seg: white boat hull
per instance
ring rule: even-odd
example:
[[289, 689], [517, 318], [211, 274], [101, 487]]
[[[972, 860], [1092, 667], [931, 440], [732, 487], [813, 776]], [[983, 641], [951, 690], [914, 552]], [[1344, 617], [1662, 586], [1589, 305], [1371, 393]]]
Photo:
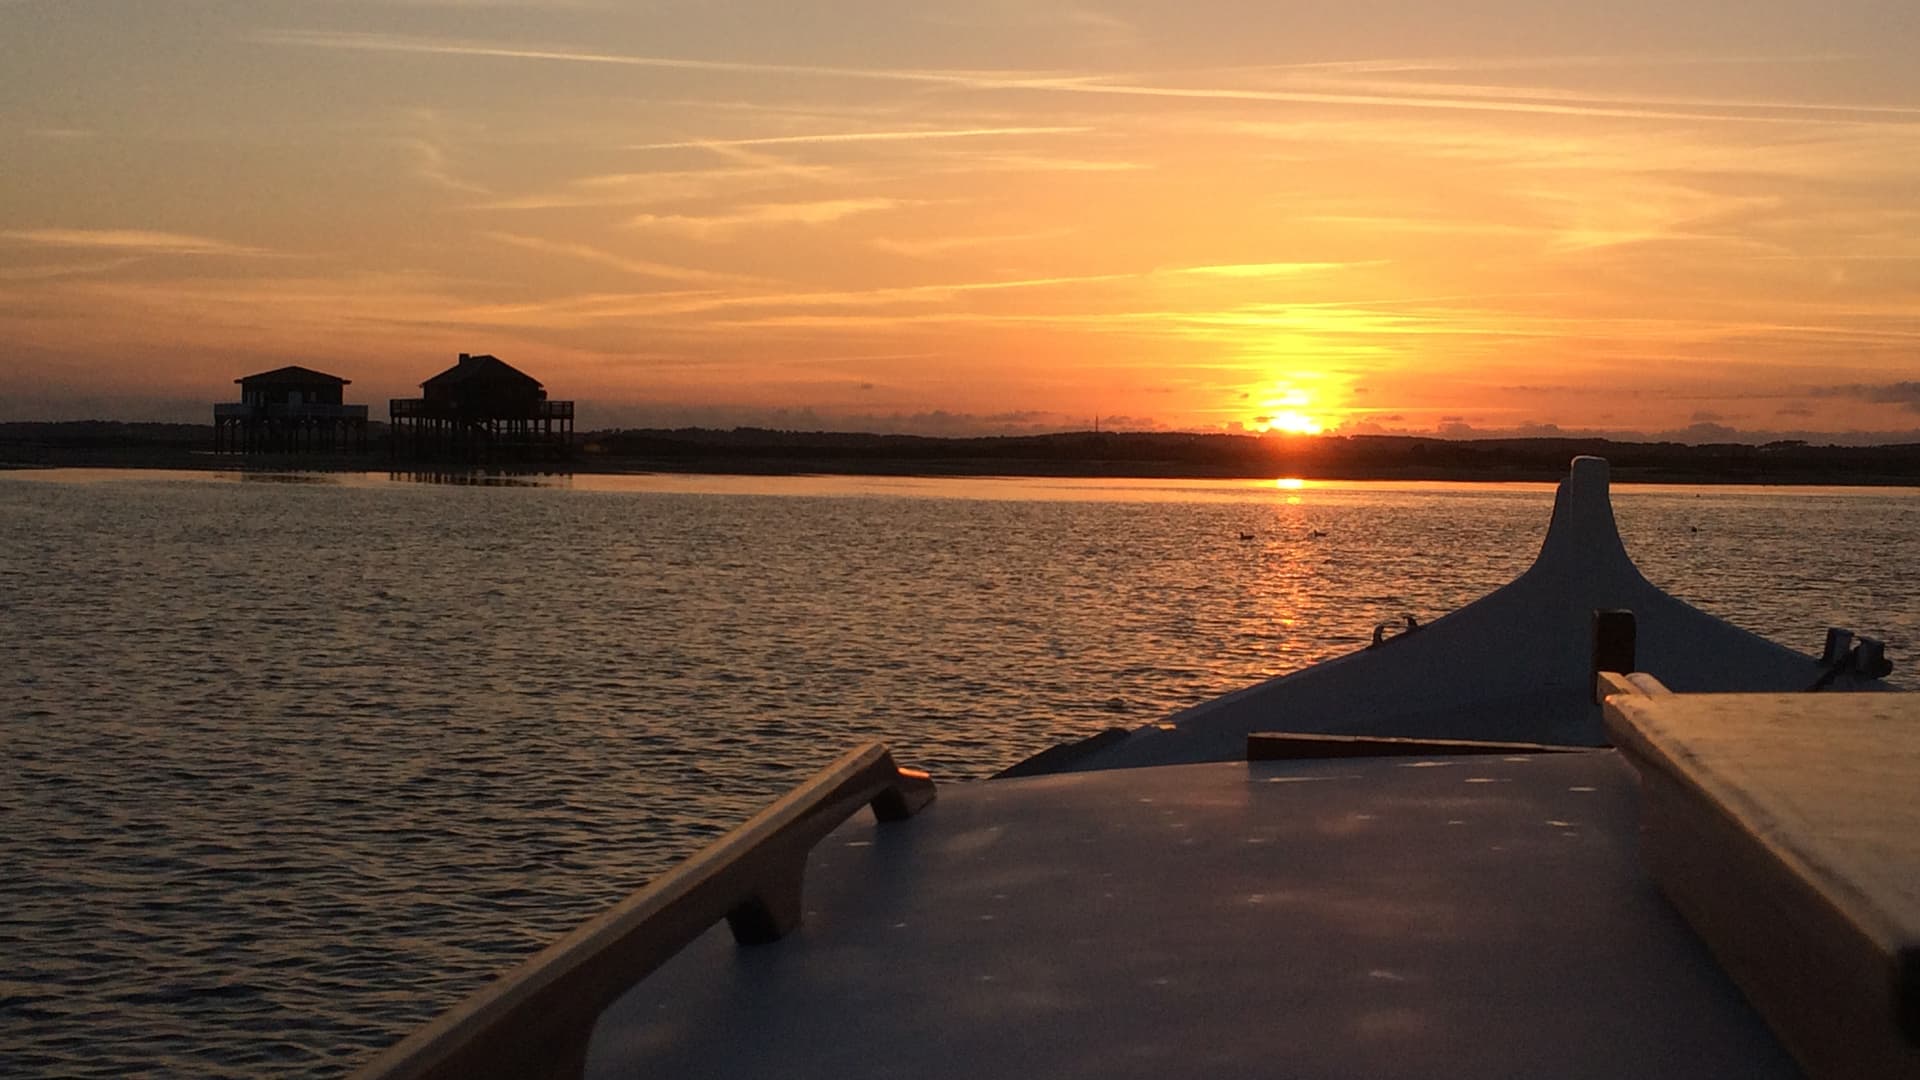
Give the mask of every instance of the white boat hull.
[[[1638, 626], [1634, 669], [1652, 674], [1675, 692], [1803, 691], [1829, 674], [1819, 661], [1727, 623], [1673, 597], [1646, 580], [1628, 556], [1613, 520], [1606, 460], [1580, 456], [1559, 488], [1547, 537], [1534, 564], [1516, 580], [1470, 605], [1386, 643], [1207, 701], [1121, 738], [1108, 739], [1056, 767], [1060, 772], [1232, 760], [1244, 756], [1246, 735], [1259, 730], [1591, 745], [1605, 745], [1599, 708], [1591, 697], [1593, 613], [1597, 610], [1630, 609]], [[1844, 671], [1831, 679], [1828, 689], [1883, 689], [1882, 681]]]

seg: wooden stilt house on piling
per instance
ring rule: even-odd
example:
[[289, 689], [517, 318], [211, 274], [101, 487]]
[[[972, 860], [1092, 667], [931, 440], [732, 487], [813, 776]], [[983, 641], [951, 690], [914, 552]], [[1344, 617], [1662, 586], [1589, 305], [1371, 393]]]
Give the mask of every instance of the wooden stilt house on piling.
[[344, 388], [351, 380], [296, 365], [237, 378], [243, 400], [237, 403], [219, 403], [214, 406], [215, 451], [237, 453], [280, 453], [365, 451], [367, 443], [368, 406], [344, 404]]
[[461, 353], [457, 364], [422, 383], [422, 397], [390, 400], [390, 448], [393, 456], [426, 459], [558, 458], [570, 456], [573, 434], [574, 402], [549, 400], [542, 383], [494, 356]]

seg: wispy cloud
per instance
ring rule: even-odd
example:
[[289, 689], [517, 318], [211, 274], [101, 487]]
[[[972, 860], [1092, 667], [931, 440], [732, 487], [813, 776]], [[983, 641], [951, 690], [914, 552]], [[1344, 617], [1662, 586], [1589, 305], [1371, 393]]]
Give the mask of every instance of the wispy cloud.
[[[924, 323], [986, 322], [1069, 325], [1104, 331], [1148, 326], [1170, 330], [1176, 322], [1192, 333], [1210, 327], [1224, 334], [1277, 325], [1282, 321], [1326, 323], [1330, 316], [1306, 314], [1314, 305], [1278, 308], [1268, 305], [1249, 306], [1234, 312], [1135, 312], [991, 314], [948, 308], [964, 297], [1056, 290], [1072, 293], [1094, 286], [1152, 282], [1192, 274], [1204, 275], [1246, 269], [1245, 277], [1263, 273], [1290, 276], [1340, 270], [1352, 264], [1249, 264], [1243, 267], [1173, 267], [1141, 272], [1048, 276], [839, 290], [737, 291], [696, 294], [593, 294], [514, 304], [470, 306], [455, 317], [459, 321], [564, 327], [619, 320], [711, 315], [726, 312], [761, 312], [708, 326], [716, 331], [743, 326], [873, 326]], [[1398, 325], [1412, 322], [1414, 317], [1390, 312], [1379, 317]], [[845, 314], [888, 308], [900, 309], [877, 314]]]
[[796, 179], [811, 183], [850, 182], [856, 175], [829, 166], [803, 166], [798, 177], [790, 170], [771, 171], [755, 163], [707, 169], [612, 173], [581, 177], [550, 189], [504, 197], [473, 204], [474, 209], [513, 210], [635, 206], [698, 200], [778, 186]]
[[[155, 341], [166, 341], [172, 351], [185, 355], [198, 347], [224, 347], [238, 330], [264, 355], [294, 355], [320, 337], [343, 349], [360, 348], [366, 356], [429, 344], [454, 322], [444, 315], [461, 305], [456, 293], [461, 284], [430, 275], [377, 273], [322, 277], [295, 277], [249, 274], [151, 280], [72, 279], [44, 282], [0, 292], [0, 318], [5, 318], [10, 299], [18, 302], [14, 310], [31, 316], [45, 312], [60, 313], [76, 321], [69, 341], [95, 351], [132, 343], [150, 349]], [[113, 318], [87, 317], [89, 312], [114, 312]]]
[[1351, 59], [1323, 61], [1264, 67], [1259, 70], [1330, 71], [1365, 73], [1428, 72], [1486, 72], [1571, 69], [1736, 66], [1780, 67], [1789, 65], [1841, 63], [1854, 58], [1842, 53], [1756, 54], [1690, 52], [1649, 52], [1602, 54], [1542, 54], [1477, 57], [1469, 56], [1447, 56]]
[[[513, 9], [535, 11], [612, 11], [618, 6], [611, 0], [379, 0], [383, 6], [435, 9]], [[365, 6], [366, 0], [321, 0], [336, 6]]]
[[1300, 216], [1299, 221], [1334, 226], [1344, 229], [1376, 229], [1385, 231], [1441, 235], [1479, 236], [1550, 237], [1554, 230], [1540, 226], [1476, 220], [1453, 220], [1377, 214], [1311, 214]]
[[1084, 80], [1055, 80], [1043, 85], [1007, 81], [1001, 89], [1043, 89], [1061, 93], [1232, 102], [1311, 104], [1417, 110], [1512, 113], [1545, 116], [1778, 124], [1807, 122], [1844, 113], [1848, 122], [1868, 123], [1868, 113], [1906, 119], [1920, 117], [1920, 110], [1878, 105], [1852, 106], [1757, 102], [1656, 105], [1611, 104], [1601, 95], [1587, 101], [1571, 94], [1564, 100], [1539, 100], [1524, 94], [1503, 94], [1491, 88], [1475, 88], [1486, 93], [1439, 95], [1407, 91], [1397, 86], [1365, 90], [1334, 89], [1303, 90], [1137, 84]]
[[628, 147], [634, 150], [706, 149], [727, 147], [852, 143], [925, 141], [998, 137], [1078, 134], [1093, 130], [1086, 127], [1039, 126], [960, 129], [845, 132], [746, 138], [702, 139], [641, 144]]
[[266, 256], [274, 254], [264, 249], [232, 244], [217, 240], [184, 234], [143, 230], [113, 229], [72, 229], [50, 228], [0, 232], [0, 239], [39, 246], [74, 249], [103, 249], [157, 255], [204, 256]]
[[1012, 2], [986, 3], [976, 1], [954, 10], [932, 12], [923, 17], [935, 26], [1008, 30], [1028, 34], [1038, 31], [1058, 31], [1081, 44], [1103, 47], [1135, 44], [1141, 39], [1141, 31], [1134, 23], [1109, 11], [1094, 7], [1063, 5], [1037, 5], [1016, 0]]
[[255, 34], [253, 40], [263, 44], [328, 49], [578, 63], [688, 71], [818, 77], [897, 82], [990, 89], [1014, 86], [1045, 87], [1085, 77], [1037, 73], [1029, 75], [1001, 72], [975, 73], [962, 71], [874, 68], [699, 59], [610, 53], [560, 46], [537, 48], [392, 34], [281, 30]]
[[705, 234], [758, 226], [824, 226], [853, 216], [896, 209], [918, 204], [909, 200], [878, 197], [822, 200], [810, 202], [761, 204], [730, 213], [703, 216], [644, 214], [631, 218], [628, 224], [637, 228], [662, 228], [698, 234]]
[[1310, 262], [1268, 262], [1258, 263], [1209, 265], [1186, 267], [1171, 272], [1181, 274], [1236, 278], [1288, 277], [1350, 268], [1359, 265], [1379, 265], [1375, 263]]
[[1071, 230], [1063, 228], [1048, 229], [1006, 234], [991, 234], [969, 233], [960, 235], [923, 238], [878, 238], [871, 241], [872, 246], [880, 250], [916, 258], [931, 258], [962, 251], [1001, 247], [1012, 247], [1071, 235]]
[[1333, 79], [1318, 82], [1323, 87], [1341, 92], [1386, 95], [1415, 95], [1440, 99], [1459, 98], [1516, 103], [1532, 102], [1588, 106], [1723, 110], [1811, 116], [1842, 115], [1876, 115], [1904, 118], [1920, 118], [1920, 107], [1866, 103], [1830, 103], [1761, 98], [1650, 95], [1619, 91], [1590, 91], [1538, 85], [1522, 86], [1453, 82], [1419, 82], [1396, 80], [1363, 80]]
[[33, 266], [0, 268], [0, 280], [19, 282], [42, 281], [101, 273], [105, 273], [141, 262], [142, 256], [125, 257], [87, 262]]
[[922, 162], [921, 170], [978, 174], [986, 172], [1029, 173], [1107, 173], [1147, 171], [1155, 167], [1143, 162], [1113, 158], [1067, 157], [1050, 154], [1014, 154], [988, 151], [962, 154], [940, 154]]
[[438, 143], [428, 138], [409, 138], [401, 141], [415, 158], [414, 175], [429, 184], [451, 191], [483, 196], [493, 194], [486, 186], [469, 181], [455, 174], [450, 164], [448, 152]]
[[462, 310], [457, 319], [470, 322], [500, 320], [516, 325], [563, 327], [612, 320], [697, 315], [734, 310], [796, 311], [948, 304], [963, 295], [1073, 287], [1137, 278], [1141, 275], [1115, 274], [1030, 278], [841, 290], [751, 291], [662, 296], [655, 294], [594, 294], [512, 304], [481, 305]]
[[483, 233], [487, 238], [524, 249], [602, 265], [629, 273], [686, 283], [720, 285], [742, 285], [765, 284], [765, 279], [631, 258], [585, 245], [548, 240], [543, 238], [502, 232]]
[[1920, 412], [1920, 381], [1901, 381], [1881, 384], [1856, 384], [1817, 388], [1810, 391], [1810, 396], [1848, 398], [1872, 404], [1886, 404], [1897, 405], [1908, 411]]
[[540, 48], [385, 34], [282, 30], [261, 34], [256, 39], [267, 44], [318, 48], [578, 63], [743, 74], [761, 74], [911, 83], [969, 90], [1038, 92], [1131, 98], [1337, 105], [1401, 109], [1494, 112], [1555, 116], [1760, 123], [1802, 123], [1827, 117], [1867, 123], [1872, 117], [1903, 121], [1920, 119], [1920, 109], [1883, 105], [1673, 98], [1650, 98], [1647, 103], [1620, 103], [1620, 98], [1553, 90], [1560, 100], [1545, 100], [1522, 89], [1476, 86], [1429, 94], [1392, 84], [1362, 88], [1299, 89], [1237, 86], [1161, 85], [1106, 73], [1035, 73], [806, 65], [620, 54], [557, 46]]
[[816, 164], [799, 162], [775, 152], [758, 147], [718, 144], [705, 147], [708, 151], [741, 168], [750, 170], [759, 177], [767, 179], [782, 178], [811, 183], [832, 178], [847, 182], [859, 174], [844, 167], [833, 170], [824, 170]]
[[572, 10], [577, 11], [605, 11], [615, 9], [617, 5], [611, 0], [380, 0], [383, 4], [395, 6], [428, 8], [519, 9], [542, 11]]

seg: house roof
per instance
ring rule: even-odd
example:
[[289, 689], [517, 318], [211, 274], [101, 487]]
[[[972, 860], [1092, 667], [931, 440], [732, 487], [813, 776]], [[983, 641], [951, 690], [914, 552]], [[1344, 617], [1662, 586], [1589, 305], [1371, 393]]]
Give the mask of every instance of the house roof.
[[234, 380], [238, 385], [257, 381], [315, 383], [346, 385], [350, 384], [351, 380], [300, 366], [288, 366], [246, 376]]
[[537, 380], [492, 355], [485, 354], [471, 355], [462, 353], [458, 364], [430, 378], [420, 385], [424, 387], [435, 385], [447, 386], [464, 384], [475, 381], [496, 381], [506, 380], [521, 381], [538, 390], [543, 385]]

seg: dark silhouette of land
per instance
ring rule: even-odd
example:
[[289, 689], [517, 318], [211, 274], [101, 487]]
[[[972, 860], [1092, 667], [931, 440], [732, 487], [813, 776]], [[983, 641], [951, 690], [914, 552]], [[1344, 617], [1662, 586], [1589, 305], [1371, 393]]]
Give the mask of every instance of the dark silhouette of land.
[[[1183, 478], [1260, 478], [1547, 481], [1560, 479], [1571, 456], [1584, 453], [1608, 457], [1618, 481], [1920, 485], [1920, 443], [1859, 447], [1787, 441], [1762, 444], [1691, 444], [1572, 438], [1454, 440], [1403, 436], [1264, 436], [1159, 432], [1123, 433], [1076, 432], [1044, 435], [956, 438], [736, 428], [729, 430], [693, 429], [596, 431], [575, 437], [574, 472], [703, 472], [765, 474], [997, 475]], [[244, 460], [210, 453], [214, 432], [209, 425], [90, 422], [0, 423], [0, 468], [67, 466], [203, 469], [274, 468], [363, 470], [384, 467], [389, 433], [386, 424], [370, 423], [368, 454], [254, 455]]]

